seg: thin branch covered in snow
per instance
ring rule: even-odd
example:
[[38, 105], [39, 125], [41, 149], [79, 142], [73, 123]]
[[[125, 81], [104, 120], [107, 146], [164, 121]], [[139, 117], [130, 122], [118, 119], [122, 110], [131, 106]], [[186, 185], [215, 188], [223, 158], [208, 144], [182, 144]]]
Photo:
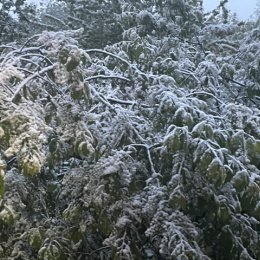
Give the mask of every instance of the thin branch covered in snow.
[[123, 80], [129, 82], [131, 81], [129, 79], [119, 75], [95, 75], [97, 76], [93, 76], [91, 77], [85, 78], [85, 81], [89, 81], [97, 79], [116, 79]]
[[89, 49], [85, 51], [87, 52], [85, 53], [93, 53], [91, 52], [97, 53], [101, 53], [115, 58], [121, 61], [130, 67], [132, 66], [128, 61], [115, 54], [102, 50], [98, 49]]
[[68, 27], [65, 22], [58, 18], [52, 15], [48, 14], [44, 14], [45, 17], [49, 19], [53, 20], [59, 23], [65, 27], [67, 30], [68, 28]]
[[41, 70], [36, 72], [30, 76], [29, 76], [23, 80], [22, 81], [16, 88], [16, 89], [11, 99], [12, 102], [16, 99], [20, 92], [23, 87], [31, 80], [51, 70], [53, 70], [54, 66], [55, 65], [51, 65], [51, 66], [46, 67], [42, 69]]

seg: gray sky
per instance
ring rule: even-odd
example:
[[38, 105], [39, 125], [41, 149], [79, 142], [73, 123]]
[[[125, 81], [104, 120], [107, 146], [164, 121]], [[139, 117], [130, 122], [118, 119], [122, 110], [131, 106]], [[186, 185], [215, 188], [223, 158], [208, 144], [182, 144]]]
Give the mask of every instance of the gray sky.
[[[254, 12], [256, 8], [256, 4], [257, 0], [229, 0], [228, 6], [231, 11], [237, 13], [239, 19], [245, 20], [249, 18]], [[205, 10], [211, 10], [213, 9], [219, 4], [220, 0], [204, 0], [204, 6]]]

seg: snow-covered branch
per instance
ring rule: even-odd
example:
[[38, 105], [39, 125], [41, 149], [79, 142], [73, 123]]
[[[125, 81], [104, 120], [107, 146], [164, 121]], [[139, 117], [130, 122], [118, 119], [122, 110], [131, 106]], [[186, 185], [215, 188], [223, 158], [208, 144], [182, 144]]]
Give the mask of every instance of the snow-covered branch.
[[23, 80], [22, 81], [16, 88], [16, 90], [13, 95], [11, 99], [12, 103], [16, 99], [20, 92], [23, 87], [31, 80], [39, 76], [40, 75], [45, 73], [53, 69], [55, 67], [52, 65], [47, 67], [46, 67], [41, 70], [36, 72], [30, 76], [29, 76]]
[[58, 18], [52, 15], [48, 14], [44, 14], [45, 17], [49, 19], [53, 20], [59, 23], [65, 27], [67, 30], [68, 28], [68, 27], [65, 22]]
[[84, 52], [89, 53], [93, 52], [96, 53], [101, 53], [115, 58], [121, 61], [130, 67], [132, 66], [128, 61], [115, 54], [99, 49], [89, 49]]
[[127, 100], [123, 100], [112, 98], [108, 98], [106, 99], [112, 103], [115, 103], [124, 105], [128, 105], [135, 106], [135, 105], [140, 106], [144, 108], [151, 108], [151, 106], [143, 104], [139, 104], [136, 102]]
[[97, 76], [93, 76], [91, 77], [85, 78], [85, 81], [89, 81], [97, 79], [116, 79], [123, 80], [129, 82], [131, 81], [129, 79], [119, 75], [95, 75]]
[[189, 97], [198, 95], [199, 96], [209, 96], [217, 100], [220, 104], [224, 104], [224, 102], [222, 101], [214, 95], [211, 93], [200, 91], [202, 92], [193, 92], [187, 95], [186, 97], [189, 98]]

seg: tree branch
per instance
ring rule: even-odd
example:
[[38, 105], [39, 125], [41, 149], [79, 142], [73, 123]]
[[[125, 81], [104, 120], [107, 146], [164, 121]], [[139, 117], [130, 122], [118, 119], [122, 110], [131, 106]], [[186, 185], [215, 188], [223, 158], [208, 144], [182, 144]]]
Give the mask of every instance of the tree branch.
[[60, 23], [62, 25], [66, 28], [68, 29], [69, 28], [65, 23], [65, 22], [60, 19], [49, 14], [44, 14], [45, 17]]
[[189, 96], [199, 95], [203, 95], [210, 96], [215, 99], [221, 104], [224, 104], [224, 102], [223, 102], [215, 96], [213, 94], [206, 92], [202, 92], [204, 91], [200, 92], [194, 92], [186, 96], [186, 98], [191, 97]]
[[152, 161], [150, 150], [150, 147], [148, 145], [144, 144], [131, 144], [128, 146], [141, 147], [145, 148], [145, 149], [147, 153], [148, 160], [151, 168], [152, 175], [155, 177], [158, 177], [156, 176], [161, 175], [157, 173], [154, 167], [154, 165]]
[[118, 79], [123, 80], [129, 82], [131, 82], [129, 79], [121, 76], [111, 75], [112, 76], [108, 75], [96, 75], [98, 76], [94, 76], [86, 78], [85, 81], [88, 81], [96, 79]]
[[115, 58], [118, 59], [129, 66], [130, 68], [131, 66], [131, 64], [126, 60], [120, 57], [119, 56], [109, 52], [99, 49], [91, 49], [84, 51], [87, 53], [95, 52], [99, 53], [103, 53], [104, 54]]
[[40, 36], [40, 34], [37, 34], [33, 36], [28, 39], [27, 40], [20, 49], [19, 52], [23, 52], [22, 51], [27, 44], [32, 40]]
[[53, 65], [53, 62], [47, 57], [43, 55], [36, 53], [26, 53], [26, 54], [19, 56], [21, 57], [34, 56], [42, 58], [42, 59], [47, 61], [48, 63], [49, 61], [49, 64]]
[[16, 99], [24, 85], [26, 85], [28, 82], [36, 77], [53, 69], [55, 67], [52, 65], [42, 69], [41, 71], [37, 72], [26, 78], [18, 85], [16, 90], [13, 95], [11, 99], [12, 103]]
[[230, 81], [238, 85], [243, 87], [248, 88], [248, 86], [244, 84], [232, 79], [227, 77], [223, 77], [225, 80]]
[[[111, 98], [107, 98], [107, 100], [113, 103], [115, 103], [125, 105], [140, 105], [136, 103], [137, 102], [131, 101], [122, 100]], [[140, 104], [141, 107], [147, 108], [151, 108], [152, 107], [144, 104]]]
[[3, 67], [10, 56], [24, 52], [31, 51], [42, 51], [40, 50], [42, 46], [38, 46], [40, 47], [30, 47], [21, 49], [17, 49], [10, 52], [4, 57], [3, 61], [2, 61], [0, 66]]
[[126, 60], [120, 57], [119, 56], [109, 52], [99, 49], [90, 49], [85, 51], [86, 53], [90, 53], [93, 52], [102, 53], [109, 56], [113, 57], [120, 60], [122, 62], [126, 64], [130, 69], [134, 69], [134, 70], [139, 72], [142, 76], [146, 77], [146, 79], [148, 79], [146, 74], [144, 73], [134, 65], [130, 63]]
[[1, 48], [5, 49], [3, 48], [9, 48], [15, 50], [15, 47], [6, 45], [0, 45], [0, 49]]

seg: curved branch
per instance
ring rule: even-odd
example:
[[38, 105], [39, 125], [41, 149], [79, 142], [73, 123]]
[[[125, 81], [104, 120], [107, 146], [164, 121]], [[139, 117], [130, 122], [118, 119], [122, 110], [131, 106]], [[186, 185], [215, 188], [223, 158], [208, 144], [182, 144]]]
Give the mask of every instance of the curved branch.
[[27, 53], [20, 56], [21, 57], [33, 56], [42, 58], [42, 59], [47, 61], [48, 63], [49, 61], [49, 64], [53, 65], [53, 62], [47, 57], [41, 54], [35, 53]]
[[[48, 76], [48, 79], [46, 79], [40, 75], [38, 75], [39, 78], [47, 82], [52, 85], [56, 84], [51, 80], [50, 80]], [[33, 74], [36, 73], [29, 70], [22, 68], [16, 68], [19, 70], [24, 71], [30, 74]]]
[[30, 47], [17, 50], [19, 49], [16, 49], [10, 52], [4, 57], [3, 61], [2, 61], [0, 66], [2, 67], [6, 65], [5, 64], [9, 57], [15, 54], [18, 54], [23, 52], [32, 51], [41, 51], [41, 47], [43, 46], [38, 46], [40, 47]]
[[29, 42], [34, 39], [40, 36], [40, 34], [37, 34], [33, 36], [28, 39], [27, 40], [20, 49], [19, 52], [23, 52], [22, 51]]
[[122, 58], [115, 54], [99, 49], [91, 49], [84, 51], [87, 53], [95, 52], [99, 53], [103, 53], [104, 54], [115, 58], [126, 64], [130, 69], [133, 69], [139, 73], [147, 79], [148, 79], [146, 74], [139, 69], [138, 70], [137, 66], [130, 63], [126, 60]]
[[40, 75], [49, 71], [53, 69], [55, 67], [52, 65], [50, 66], [49, 66], [45, 68], [44, 68], [38, 72], [37, 72], [26, 78], [18, 85], [16, 90], [13, 95], [11, 99], [12, 103], [16, 99], [19, 94], [21, 90], [28, 82], [36, 77], [40, 76]]
[[106, 54], [107, 55], [115, 58], [118, 59], [129, 66], [130, 68], [131, 66], [131, 64], [126, 60], [120, 57], [119, 56], [109, 52], [99, 49], [91, 49], [87, 50], [84, 52], [89, 53], [94, 52]]
[[97, 91], [92, 87], [90, 85], [90, 90], [96, 97], [97, 95], [97, 97], [101, 102], [107, 106], [113, 111], [115, 111], [115, 108], [105, 99], [107, 98], [105, 98]]
[[129, 82], [131, 81], [127, 78], [121, 76], [111, 75], [112, 76], [108, 75], [96, 75], [98, 76], [94, 76], [86, 78], [85, 81], [88, 81], [96, 79], [118, 79], [123, 80]]
[[206, 92], [202, 92], [204, 91], [200, 92], [194, 92], [186, 96], [186, 98], [189, 98], [190, 96], [199, 95], [204, 95], [209, 96], [217, 100], [220, 104], [224, 104], [224, 102], [223, 102], [215, 96], [213, 94]]

